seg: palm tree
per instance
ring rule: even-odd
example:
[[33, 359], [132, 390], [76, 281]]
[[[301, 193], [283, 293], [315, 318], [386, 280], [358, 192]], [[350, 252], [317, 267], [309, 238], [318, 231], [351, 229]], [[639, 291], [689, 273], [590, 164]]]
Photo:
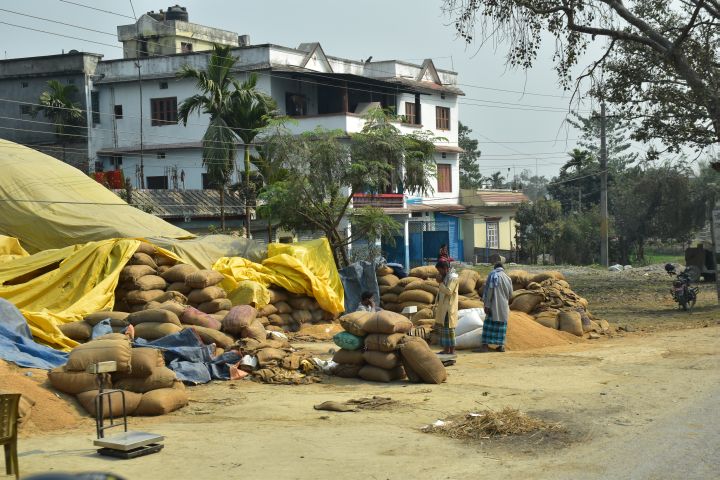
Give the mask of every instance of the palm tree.
[[41, 94], [38, 101], [39, 105], [34, 111], [35, 116], [41, 112], [53, 122], [56, 138], [61, 143], [63, 151], [62, 160], [65, 162], [66, 142], [76, 135], [72, 133], [77, 131], [73, 127], [81, 126], [83, 122], [83, 113], [80, 105], [71, 99], [77, 94], [78, 90], [73, 84], [64, 84], [56, 80], [51, 80], [47, 82], [49, 89]]
[[487, 179], [491, 182], [491, 187], [495, 189], [499, 189], [503, 187], [505, 178], [501, 173], [502, 172], [498, 171], [494, 173]]
[[[272, 117], [276, 115], [277, 105], [272, 97], [256, 89], [257, 75], [253, 72], [244, 83], [234, 82], [235, 90], [233, 94], [233, 112], [229, 123], [232, 130], [244, 143], [244, 170], [245, 174], [244, 183], [245, 217], [246, 236], [250, 238], [250, 214], [252, 199], [256, 197], [253, 194], [253, 185], [251, 181], [251, 161], [250, 148], [258, 134], [259, 134], [270, 125]], [[238, 171], [238, 186], [241, 184]]]
[[237, 153], [236, 137], [229, 125], [234, 111], [234, 83], [231, 71], [237, 60], [230, 52], [230, 46], [214, 45], [212, 53], [205, 71], [184, 65], [177, 74], [178, 78], [195, 80], [197, 88], [201, 93], [192, 96], [183, 101], [178, 110], [179, 119], [186, 125], [190, 114], [194, 112], [209, 114], [210, 122], [202, 140], [202, 158], [210, 183], [218, 190], [220, 198], [221, 229], [225, 230], [225, 215], [224, 208], [225, 192], [231, 179]]
[[562, 174], [566, 173], [569, 169], [575, 169], [575, 172], [578, 173], [586, 166], [592, 162], [593, 158], [592, 153], [587, 150], [583, 150], [576, 148], [569, 152], [568, 153], [570, 159], [561, 167], [560, 172]]

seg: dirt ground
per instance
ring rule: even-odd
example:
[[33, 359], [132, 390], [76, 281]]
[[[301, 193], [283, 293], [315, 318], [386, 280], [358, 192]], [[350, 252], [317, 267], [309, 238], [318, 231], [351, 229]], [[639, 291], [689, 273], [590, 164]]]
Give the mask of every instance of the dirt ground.
[[[165, 434], [165, 447], [162, 453], [125, 462], [97, 456], [92, 446], [94, 423], [85, 416], [68, 428], [22, 434], [20, 445], [20, 462], [22, 474], [52, 471], [76, 472], [109, 471], [130, 479], [161, 478], [189, 479], [231, 474], [247, 479], [276, 478], [451, 479], [482, 475], [508, 478], [713, 478], [720, 467], [720, 411], [715, 404], [720, 395], [720, 315], [714, 301], [714, 286], [704, 286], [696, 308], [692, 313], [678, 312], [669, 299], [669, 278], [640, 271], [615, 275], [583, 269], [564, 272], [575, 289], [589, 299], [595, 315], [637, 331], [598, 340], [528, 351], [479, 354], [461, 352], [456, 365], [448, 368], [449, 378], [443, 385], [381, 384], [327, 377], [324, 383], [302, 386], [269, 386], [246, 381], [213, 383], [189, 389], [191, 401], [188, 407], [164, 417], [131, 419], [131, 429]], [[562, 423], [562, 432], [466, 442], [421, 432], [423, 426], [453, 414], [507, 407], [517, 408], [543, 420]], [[342, 413], [315, 411], [312, 406], [328, 400], [342, 401], [375, 395], [390, 397], [399, 403], [376, 410]], [[305, 343], [300, 345], [327, 359], [332, 343]]]

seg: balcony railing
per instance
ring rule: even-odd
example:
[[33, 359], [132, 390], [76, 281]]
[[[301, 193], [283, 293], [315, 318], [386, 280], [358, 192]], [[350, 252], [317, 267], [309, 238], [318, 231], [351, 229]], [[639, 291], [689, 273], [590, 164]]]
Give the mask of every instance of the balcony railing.
[[358, 193], [353, 195], [353, 206], [357, 208], [366, 206], [370, 206], [380, 208], [404, 208], [404, 194], [362, 194]]

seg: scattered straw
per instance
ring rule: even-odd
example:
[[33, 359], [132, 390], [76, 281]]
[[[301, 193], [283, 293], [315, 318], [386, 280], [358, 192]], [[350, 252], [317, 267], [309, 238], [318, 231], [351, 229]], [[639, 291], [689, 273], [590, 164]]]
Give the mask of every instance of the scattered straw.
[[501, 436], [530, 434], [540, 432], [553, 432], [562, 431], [563, 427], [557, 423], [548, 423], [539, 419], [531, 417], [511, 407], [506, 407], [500, 411], [486, 410], [481, 412], [456, 415], [427, 426], [421, 430], [426, 433], [432, 433], [458, 439], [467, 439], [478, 440]]

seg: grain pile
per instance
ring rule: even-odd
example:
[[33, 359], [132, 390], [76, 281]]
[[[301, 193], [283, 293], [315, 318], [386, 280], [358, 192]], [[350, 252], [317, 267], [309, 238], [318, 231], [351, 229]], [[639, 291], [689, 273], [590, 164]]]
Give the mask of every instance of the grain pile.
[[337, 318], [334, 314], [323, 310], [315, 299], [307, 296], [293, 294], [279, 287], [273, 287], [269, 289], [270, 295], [270, 303], [258, 310], [258, 316], [263, 325], [272, 330], [296, 332], [300, 330], [304, 324], [322, 324], [332, 322]]
[[333, 373], [338, 376], [346, 378], [358, 377], [368, 381], [389, 382], [407, 377], [411, 382], [442, 383], [446, 378], [444, 366], [423, 339], [407, 335], [413, 328], [413, 323], [400, 314], [388, 311], [379, 312], [356, 312], [340, 317], [340, 324], [345, 330], [334, 337], [335, 343], [342, 348], [333, 356], [333, 361], [337, 364]]

